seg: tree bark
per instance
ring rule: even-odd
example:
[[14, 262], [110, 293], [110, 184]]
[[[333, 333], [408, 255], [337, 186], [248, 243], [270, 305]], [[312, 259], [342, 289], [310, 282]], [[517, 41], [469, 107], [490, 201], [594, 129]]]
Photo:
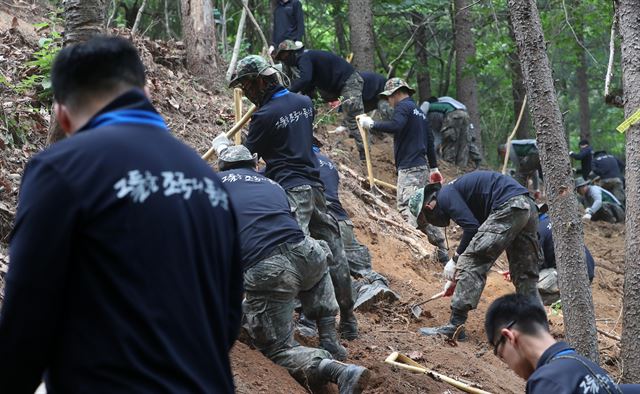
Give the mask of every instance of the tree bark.
[[539, 147], [549, 201], [555, 250], [562, 301], [565, 327], [565, 336], [578, 352], [597, 363], [599, 359], [595, 321], [591, 290], [587, 275], [584, 252], [583, 229], [579, 214], [578, 202], [574, 193], [574, 184], [561, 115], [553, 82], [550, 64], [545, 47], [545, 42], [539, 15], [535, 0], [508, 0], [509, 7], [533, 121], [537, 134]]
[[473, 70], [469, 67], [469, 62], [474, 60], [476, 55], [476, 50], [472, 30], [473, 24], [467, 4], [467, 0], [454, 0], [454, 43], [456, 50], [456, 89], [457, 99], [466, 105], [471, 122], [474, 126], [473, 130], [476, 140], [475, 142], [482, 153], [482, 137], [478, 101], [478, 92], [477, 85]]
[[426, 28], [423, 24], [425, 16], [417, 12], [411, 12], [412, 23], [416, 26], [417, 30], [415, 34], [415, 42], [416, 70], [417, 90], [419, 99], [419, 103], [426, 101], [431, 95], [431, 85], [430, 74], [428, 66], [428, 55], [426, 47], [428, 38]]
[[[228, 68], [226, 75], [226, 80], [230, 81], [235, 70], [244, 33], [244, 29], [246, 22], [246, 8], [243, 7], [238, 27], [233, 50], [231, 59]], [[247, 0], [240, 0], [246, 3]]]
[[[640, 123], [635, 123], [626, 132], [626, 159], [627, 163], [626, 178], [626, 229], [625, 252], [625, 269], [623, 307], [623, 326], [621, 346], [621, 355], [623, 363], [623, 382], [630, 383], [640, 382], [640, 355], [638, 351], [640, 343], [640, 187]], [[618, 5], [618, 20], [620, 33], [622, 37], [621, 48], [621, 55], [623, 88], [625, 101], [624, 106], [625, 118], [629, 117], [640, 108], [640, 2], [633, 0], [619, 0]]]
[[[107, 8], [105, 0], [67, 0], [63, 2], [64, 33], [63, 44], [65, 46], [85, 42], [94, 35], [103, 33], [105, 24]], [[47, 140], [47, 144], [52, 144], [62, 139], [66, 136], [57, 123], [54, 112], [52, 110]]]
[[[526, 90], [524, 85], [522, 71], [520, 61], [516, 49], [508, 54], [508, 61], [511, 71], [511, 79], [513, 103], [514, 120], [518, 118], [526, 94]], [[520, 123], [516, 131], [516, 139], [528, 139], [531, 135], [530, 131], [531, 125], [529, 111], [528, 109], [524, 112]], [[513, 31], [513, 26], [509, 20], [509, 34], [515, 45], [515, 37]]]
[[573, 26], [578, 42], [575, 43], [576, 57], [578, 61], [578, 66], [576, 69], [576, 86], [578, 93], [578, 113], [580, 128], [580, 139], [591, 140], [591, 111], [589, 107], [589, 77], [588, 70], [587, 55], [581, 43], [584, 43], [584, 22], [580, 8], [580, 0], [574, 0], [573, 5], [575, 12], [573, 13], [574, 17], [574, 22]]
[[194, 76], [198, 77], [203, 84], [207, 86], [211, 86], [213, 81], [217, 78], [218, 64], [217, 44], [213, 19], [213, 10], [211, 0], [181, 0], [183, 40], [185, 44], [186, 52], [186, 64], [187, 68]]
[[341, 55], [346, 55], [349, 49], [346, 37], [345, 25], [344, 14], [342, 7], [343, 1], [339, 0], [333, 0], [332, 5], [332, 16], [334, 21], [335, 31], [337, 43], [337, 52]]
[[348, 16], [350, 28], [350, 39], [351, 49], [354, 55], [352, 63], [359, 71], [374, 71], [375, 66], [374, 61], [375, 48], [374, 46], [372, 0], [349, 0], [349, 9]]
[[137, 34], [137, 31], [141, 20], [145, 9], [147, 4], [147, 0], [143, 0], [141, 5], [139, 9], [138, 10], [135, 21], [131, 30], [131, 35], [133, 36]]

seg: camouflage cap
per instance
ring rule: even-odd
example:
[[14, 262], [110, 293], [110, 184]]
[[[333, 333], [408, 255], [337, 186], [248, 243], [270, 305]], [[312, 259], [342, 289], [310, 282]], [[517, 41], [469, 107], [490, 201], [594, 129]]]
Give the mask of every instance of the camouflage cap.
[[273, 55], [274, 59], [277, 59], [278, 55], [283, 51], [293, 51], [298, 50], [304, 48], [304, 46], [302, 42], [298, 41], [288, 40], [288, 39], [281, 42], [276, 49]]
[[409, 95], [413, 95], [416, 91], [410, 87], [403, 79], [399, 78], [390, 78], [385, 84], [383, 92], [378, 95], [387, 97], [391, 95], [400, 88], [405, 87], [408, 91]]
[[247, 77], [256, 77], [260, 75], [267, 76], [275, 74], [278, 71], [263, 58], [257, 55], [250, 55], [238, 61], [235, 72], [229, 86], [232, 87], [237, 86], [241, 79]]
[[229, 163], [235, 162], [255, 160], [257, 156], [253, 154], [243, 145], [233, 145], [228, 147], [221, 152], [219, 156], [219, 161], [223, 161]]
[[437, 194], [441, 188], [441, 183], [430, 183], [425, 186], [414, 193], [410, 198], [408, 203], [410, 212], [413, 216], [417, 218], [422, 210], [425, 202], [426, 201], [430, 202]]

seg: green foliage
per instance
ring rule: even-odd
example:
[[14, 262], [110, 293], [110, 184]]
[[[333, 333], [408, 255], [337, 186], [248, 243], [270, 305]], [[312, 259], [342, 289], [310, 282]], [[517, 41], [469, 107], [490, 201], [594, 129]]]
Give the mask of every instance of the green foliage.
[[20, 81], [15, 87], [17, 91], [22, 93], [34, 89], [39, 92], [40, 98], [49, 98], [52, 96], [50, 75], [54, 59], [56, 55], [61, 48], [62, 40], [61, 34], [55, 31], [51, 31], [47, 37], [40, 38], [38, 43], [39, 49], [32, 54], [32, 59], [24, 65], [33, 73]]

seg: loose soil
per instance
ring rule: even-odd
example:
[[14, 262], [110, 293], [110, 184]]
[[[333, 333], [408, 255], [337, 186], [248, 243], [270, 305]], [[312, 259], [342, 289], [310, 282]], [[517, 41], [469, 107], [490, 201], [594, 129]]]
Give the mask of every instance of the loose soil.
[[[418, 320], [411, 318], [408, 306], [442, 290], [441, 266], [430, 257], [420, 257], [403, 239], [404, 232], [386, 222], [376, 222], [368, 214], [372, 204], [356, 196], [362, 194], [359, 184], [343, 171], [342, 202], [354, 223], [359, 240], [370, 247], [374, 269], [388, 277], [392, 288], [400, 294], [401, 300], [393, 304], [378, 304], [371, 312], [357, 313], [360, 327], [360, 339], [344, 343], [349, 352], [348, 362], [364, 365], [374, 373], [368, 393], [431, 393], [458, 392], [451, 387], [428, 377], [391, 367], [382, 361], [393, 351], [411, 354], [418, 362], [443, 374], [476, 384], [484, 390], [499, 393], [523, 392], [525, 383], [495, 357], [486, 342], [483, 330], [483, 316], [489, 304], [499, 296], [515, 290], [498, 272], [491, 272], [478, 309], [470, 314], [466, 328], [469, 339], [452, 347], [441, 338], [422, 337], [417, 332], [419, 327], [445, 324], [449, 317], [449, 299], [436, 300], [423, 306], [423, 316]], [[149, 74], [153, 102], [167, 121], [174, 134], [202, 154], [207, 150], [213, 137], [233, 124], [232, 92], [223, 88], [204, 87], [189, 75], [184, 66], [184, 50], [181, 43], [153, 41], [136, 37], [135, 42], [140, 50]], [[5, 117], [24, 123], [25, 142], [11, 145], [0, 140], [0, 280], [6, 270], [8, 236], [13, 220], [20, 180], [25, 165], [31, 156], [44, 148], [49, 122], [48, 109], [51, 102], [40, 100], [35, 92], [18, 93], [0, 84], [0, 101]], [[596, 276], [592, 287], [598, 327], [616, 336], [620, 336], [623, 274], [624, 226], [588, 222], [585, 226], [585, 240], [596, 261]], [[281, 368], [272, 363], [244, 341], [236, 343], [231, 354], [235, 382], [238, 393], [302, 393], [306, 391]], [[30, 73], [24, 63], [37, 48], [37, 38], [48, 32], [36, 32], [30, 25], [34, 20], [17, 19], [18, 27], [11, 28], [15, 13], [0, 12], [0, 69], [13, 84]], [[343, 134], [330, 134], [325, 131], [336, 126], [322, 125], [319, 131], [324, 151], [336, 161], [365, 176], [366, 170], [359, 161], [354, 143]], [[372, 153], [376, 178], [395, 184], [391, 136], [373, 136]], [[619, 343], [599, 334], [602, 364], [616, 377], [620, 374]], [[560, 339], [564, 335], [562, 317], [549, 312], [552, 333]], [[447, 231], [450, 249], [454, 250], [462, 231], [452, 225]], [[441, 170], [447, 180], [458, 176], [461, 171], [441, 163]], [[396, 193], [382, 190], [381, 200], [394, 207]], [[424, 238], [415, 238], [429, 253], [434, 251]], [[503, 255], [494, 266], [495, 270], [507, 268]], [[328, 385], [321, 392], [336, 393], [335, 385]], [[114, 31], [115, 34], [128, 35], [126, 31]]]

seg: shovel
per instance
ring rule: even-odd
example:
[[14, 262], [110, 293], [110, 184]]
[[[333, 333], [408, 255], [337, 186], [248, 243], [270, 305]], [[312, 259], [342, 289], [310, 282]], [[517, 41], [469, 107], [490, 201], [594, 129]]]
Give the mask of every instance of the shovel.
[[443, 297], [445, 293], [445, 291], [440, 292], [434, 295], [430, 298], [426, 300], [420, 302], [409, 307], [413, 315], [416, 319], [420, 318], [422, 311], [421, 305], [423, 305], [429, 302]]
[[477, 394], [492, 394], [488, 392], [475, 387], [469, 384], [460, 381], [426, 368], [405, 355], [401, 354], [398, 352], [394, 352], [385, 359], [385, 363], [404, 369], [414, 372], [422, 373], [426, 374], [435, 380], [444, 382], [468, 393]]

